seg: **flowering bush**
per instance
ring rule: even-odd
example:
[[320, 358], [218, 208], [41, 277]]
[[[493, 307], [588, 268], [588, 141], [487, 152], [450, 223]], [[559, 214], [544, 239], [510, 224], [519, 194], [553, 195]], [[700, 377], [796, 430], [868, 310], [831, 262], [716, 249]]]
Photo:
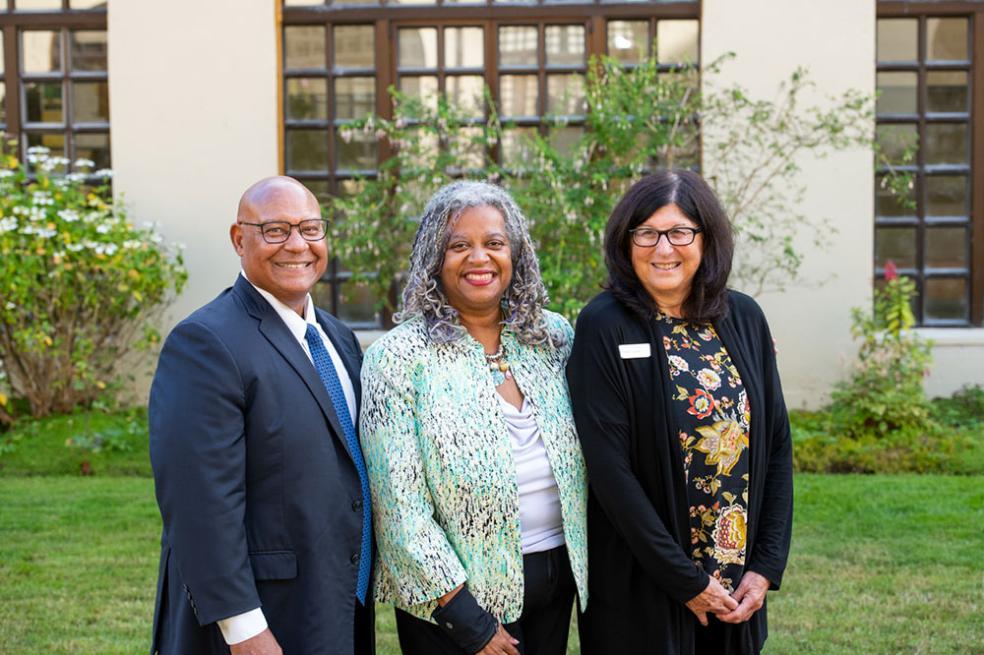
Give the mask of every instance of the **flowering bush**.
[[10, 395], [22, 399], [32, 415], [41, 416], [90, 404], [114, 386], [122, 359], [136, 350], [159, 341], [151, 320], [183, 286], [186, 276], [180, 253], [167, 249], [152, 226], [136, 227], [129, 221], [123, 208], [112, 199], [110, 170], [91, 171], [93, 162], [79, 159], [70, 173], [68, 159], [50, 156], [46, 148], [29, 148], [26, 166], [11, 153], [9, 145], [0, 150], [0, 364], [6, 375], [0, 378], [0, 409], [9, 422], [12, 413]]

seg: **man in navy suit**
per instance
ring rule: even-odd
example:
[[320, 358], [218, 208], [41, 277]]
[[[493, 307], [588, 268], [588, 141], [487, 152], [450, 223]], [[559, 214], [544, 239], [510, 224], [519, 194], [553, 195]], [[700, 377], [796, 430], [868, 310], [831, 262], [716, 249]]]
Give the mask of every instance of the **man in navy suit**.
[[361, 350], [354, 333], [331, 315], [314, 307], [309, 293], [327, 266], [326, 225], [315, 197], [295, 179], [276, 177], [259, 181], [244, 193], [230, 235], [243, 269], [235, 284], [175, 327], [163, 348], [149, 398], [150, 450], [163, 526], [162, 545], [151, 654], [186, 655], [229, 653], [236, 655], [371, 654], [375, 652], [371, 592], [372, 534], [365, 466], [356, 436]]

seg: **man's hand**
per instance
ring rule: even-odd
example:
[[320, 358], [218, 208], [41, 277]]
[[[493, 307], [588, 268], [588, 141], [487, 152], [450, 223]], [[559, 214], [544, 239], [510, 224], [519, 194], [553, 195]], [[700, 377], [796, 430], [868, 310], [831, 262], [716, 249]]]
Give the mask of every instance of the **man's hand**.
[[768, 579], [757, 573], [748, 570], [743, 576], [738, 587], [732, 595], [733, 599], [739, 602], [738, 607], [729, 613], [723, 614], [718, 613], [717, 618], [723, 622], [732, 623], [740, 623], [748, 620], [763, 605], [770, 583]]
[[477, 655], [520, 655], [516, 646], [519, 642], [510, 635], [500, 623], [496, 633], [493, 637]]
[[687, 607], [695, 614], [702, 625], [707, 626], [708, 622], [706, 614], [710, 612], [717, 615], [726, 614], [736, 609], [739, 605], [738, 601], [731, 597], [725, 589], [714, 577], [710, 577], [708, 584], [704, 591], [686, 603]]
[[253, 637], [246, 640], [230, 646], [231, 651], [231, 655], [283, 655], [283, 652], [269, 628]]

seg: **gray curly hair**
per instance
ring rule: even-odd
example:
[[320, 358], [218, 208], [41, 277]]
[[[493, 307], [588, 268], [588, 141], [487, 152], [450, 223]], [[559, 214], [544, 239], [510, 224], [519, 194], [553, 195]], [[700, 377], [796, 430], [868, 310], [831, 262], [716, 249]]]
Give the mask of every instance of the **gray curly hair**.
[[420, 314], [424, 319], [431, 339], [437, 343], [448, 343], [461, 338], [466, 332], [459, 319], [459, 312], [449, 303], [440, 279], [451, 226], [467, 208], [482, 206], [494, 207], [503, 215], [510, 246], [513, 271], [511, 281], [502, 299], [503, 327], [513, 332], [518, 340], [528, 345], [562, 346], [564, 335], [548, 328], [543, 310], [548, 298], [525, 217], [511, 196], [501, 188], [487, 183], [474, 181], [458, 181], [440, 188], [431, 198], [423, 212], [413, 245], [407, 283], [403, 293], [403, 309], [393, 316], [396, 322], [403, 322]]

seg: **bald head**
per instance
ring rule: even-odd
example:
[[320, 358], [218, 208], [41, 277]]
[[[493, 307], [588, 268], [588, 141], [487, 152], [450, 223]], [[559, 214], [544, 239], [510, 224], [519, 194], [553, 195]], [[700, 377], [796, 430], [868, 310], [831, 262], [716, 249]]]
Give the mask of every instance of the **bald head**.
[[319, 203], [314, 195], [301, 183], [296, 179], [286, 176], [273, 176], [259, 180], [246, 189], [240, 199], [237, 212], [237, 221], [254, 222], [263, 212], [264, 207], [286, 200], [305, 203], [317, 208], [320, 214]]

